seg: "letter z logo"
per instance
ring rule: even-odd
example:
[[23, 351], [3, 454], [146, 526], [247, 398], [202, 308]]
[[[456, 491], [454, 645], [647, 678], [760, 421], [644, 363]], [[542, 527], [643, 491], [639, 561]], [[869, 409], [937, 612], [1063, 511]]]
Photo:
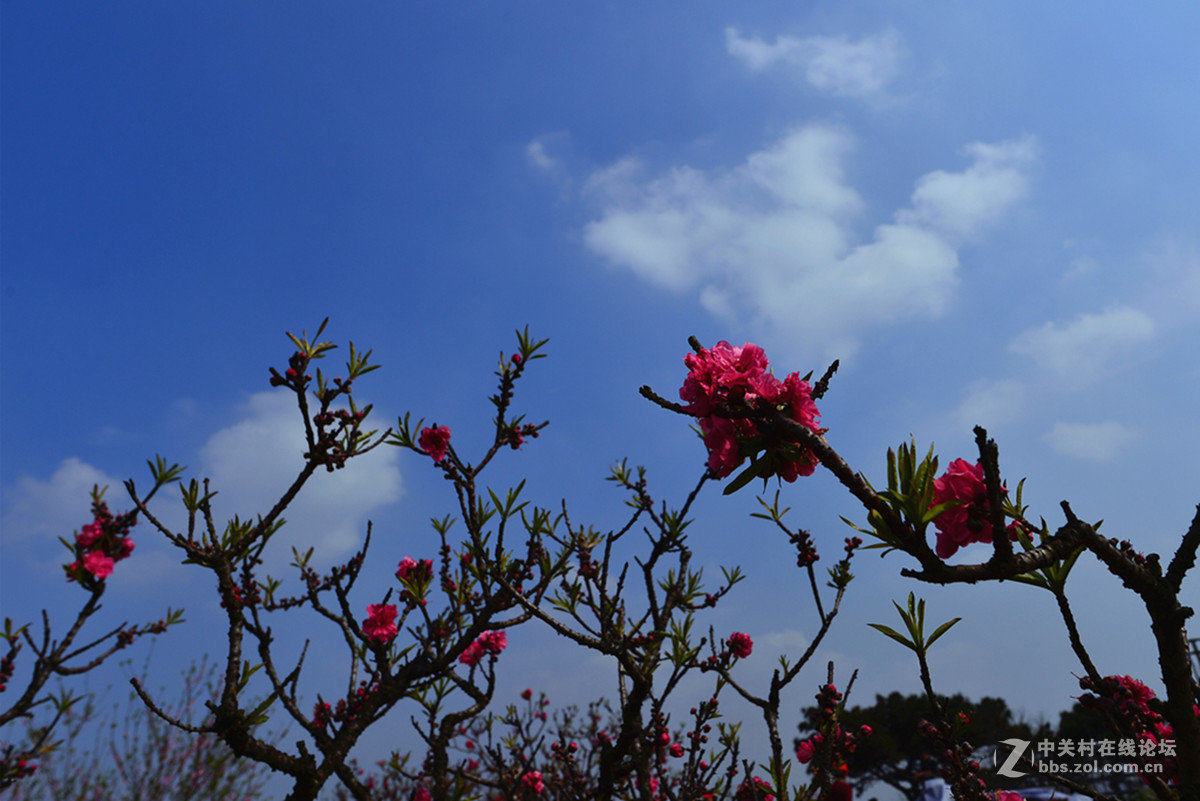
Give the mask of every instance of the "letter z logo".
[[1000, 748], [996, 749], [993, 756], [997, 769], [997, 773], [1002, 776], [1014, 778], [1022, 777], [1028, 774], [1014, 769], [1030, 742], [1019, 739], [1006, 739], [1000, 744], [1012, 746], [1012, 750], [1003, 764], [999, 764], [1000, 756]]

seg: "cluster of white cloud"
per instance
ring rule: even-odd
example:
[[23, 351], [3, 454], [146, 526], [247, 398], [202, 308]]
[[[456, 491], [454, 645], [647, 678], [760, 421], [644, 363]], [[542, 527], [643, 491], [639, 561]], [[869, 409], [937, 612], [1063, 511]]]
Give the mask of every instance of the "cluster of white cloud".
[[114, 511], [123, 510], [122, 502], [128, 499], [120, 482], [76, 457], [70, 457], [63, 460], [49, 478], [43, 481], [28, 475], [22, 476], [13, 487], [5, 491], [5, 507], [2, 525], [5, 539], [10, 542], [22, 540], [41, 539], [54, 542], [60, 537], [70, 541], [72, 534], [90, 521], [90, 493], [93, 487], [110, 488], [105, 497]]
[[[265, 392], [251, 395], [241, 412], [241, 419], [211, 436], [201, 450], [200, 469], [188, 475], [209, 477], [218, 494], [212, 501], [218, 524], [238, 514], [243, 520], [267, 513], [300, 472], [305, 438], [294, 398], [287, 393]], [[285, 512], [287, 545], [304, 550], [312, 546], [317, 563], [342, 557], [361, 545], [370, 512], [401, 497], [403, 490], [396, 448], [382, 447], [348, 463], [347, 468], [331, 473], [319, 470]], [[77, 457], [66, 458], [47, 481], [24, 475], [6, 494], [3, 523], [6, 539], [38, 538], [46, 542], [70, 536], [89, 520], [88, 496], [93, 485], [110, 486], [107, 498], [114, 513], [126, 510], [130, 504], [121, 483]], [[164, 493], [154, 513], [169, 525], [184, 525], [176, 493]], [[280, 547], [268, 553], [267, 569], [277, 573], [292, 560], [290, 547]], [[143, 540], [142, 559], [148, 558]]]
[[[707, 311], [764, 338], [806, 343], [813, 356], [847, 358], [866, 334], [906, 320], [938, 317], [950, 306], [960, 279], [959, 250], [993, 228], [1026, 196], [1038, 148], [1033, 137], [967, 145], [961, 153], [969, 163], [961, 170], [935, 170], [917, 178], [908, 204], [863, 238], [856, 231], [866, 205], [846, 179], [843, 166], [855, 143], [851, 133], [839, 125], [811, 123], [799, 126], [728, 169], [700, 169], [683, 164], [653, 175], [632, 156], [590, 174], [582, 190], [598, 209], [582, 233], [586, 246], [609, 262], [669, 291], [692, 294]], [[1106, 375], [1155, 335], [1155, 323], [1134, 306], [1121, 305], [1064, 322], [1049, 322], [1018, 334], [1006, 347], [1035, 369], [1016, 378], [983, 379], [970, 384], [956, 414], [961, 423], [990, 425], [1019, 417], [1031, 398], [1049, 388], [1073, 392]], [[772, 42], [725, 29], [725, 51], [755, 73], [776, 67], [796, 70], [814, 89], [859, 100], [880, 101], [897, 78], [906, 52], [901, 37], [893, 30], [855, 40], [842, 36], [779, 36]], [[1045, 438], [1057, 452], [1083, 459], [1107, 461], [1137, 436], [1137, 431], [1115, 421], [1058, 423]], [[529, 164], [544, 173], [561, 172], [563, 165], [538, 138], [525, 151]], [[1072, 276], [1091, 266], [1077, 261]]]
[[1113, 462], [1122, 449], [1137, 439], [1138, 431], [1113, 420], [1092, 424], [1068, 423], [1060, 422], [1055, 424], [1046, 439], [1054, 450], [1060, 454], [1086, 461], [1105, 462]]
[[770, 146], [749, 155], [740, 167], [706, 172], [684, 165], [647, 180], [638, 161], [627, 158], [592, 175], [585, 189], [601, 206], [599, 217], [586, 225], [583, 238], [590, 249], [650, 282], [677, 291], [696, 290], [700, 302], [713, 313], [781, 335], [823, 346], [826, 352], [846, 357], [866, 330], [900, 320], [941, 314], [948, 304], [957, 280], [958, 247], [996, 220], [1024, 194], [1036, 148], [1032, 138], [966, 147], [971, 163], [961, 172], [936, 171], [918, 179], [910, 206], [897, 211], [892, 222], [876, 226], [872, 240], [856, 245], [852, 223], [864, 206], [857, 192], [845, 180], [842, 162], [854, 143], [846, 130], [826, 124], [810, 124], [794, 130]]
[[1154, 324], [1150, 317], [1140, 310], [1124, 306], [1115, 306], [1099, 313], [1081, 315], [1066, 325], [1048, 323], [1021, 333], [1008, 346], [1008, 351], [1027, 356], [1057, 380], [1074, 387], [1089, 383], [1102, 376], [1119, 358], [1128, 354], [1137, 346], [1150, 340], [1154, 333]]
[[736, 28], [730, 27], [725, 30], [726, 52], [744, 62], [751, 70], [760, 71], [778, 65], [797, 69], [814, 88], [840, 96], [865, 97], [879, 97], [897, 74], [904, 52], [899, 35], [891, 31], [853, 41], [845, 37], [812, 36], [808, 37], [778, 36], [773, 44], [756, 37], [743, 37]]
[[[1116, 305], [1097, 313], [1082, 314], [1065, 323], [1050, 322], [1021, 332], [1008, 343], [1007, 350], [1024, 358], [1037, 370], [1028, 378], [978, 381], [970, 386], [957, 414], [961, 423], [991, 425], [1018, 417], [1027, 399], [1036, 393], [1080, 391], [1115, 372], [1155, 335], [1155, 322], [1141, 310], [1123, 305]], [[1101, 421], [1092, 423], [1058, 422], [1044, 438], [1059, 454], [1086, 461], [1107, 462], [1116, 458], [1120, 450], [1137, 439], [1137, 429], [1115, 421]]]
[[[292, 395], [278, 392], [261, 392], [250, 395], [240, 421], [214, 434], [200, 451], [203, 468], [221, 494], [212, 504], [223, 517], [265, 514], [297, 476], [303, 464], [304, 439], [303, 426]], [[322, 561], [342, 556], [361, 544], [367, 520], [373, 510], [398, 499], [404, 490], [397, 465], [398, 449], [384, 446], [349, 462], [345, 468], [331, 473], [319, 470], [285, 512], [287, 543], [301, 549], [314, 548], [314, 559]], [[290, 551], [276, 556], [290, 562]]]

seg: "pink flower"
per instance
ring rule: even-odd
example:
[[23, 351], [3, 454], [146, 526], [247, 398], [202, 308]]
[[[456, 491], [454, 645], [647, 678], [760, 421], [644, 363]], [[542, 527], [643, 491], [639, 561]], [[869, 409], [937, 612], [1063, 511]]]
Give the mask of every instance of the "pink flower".
[[1025, 801], [1019, 793], [1010, 791], [997, 790], [995, 794], [995, 801]]
[[807, 764], [813, 757], [817, 748], [823, 741], [823, 735], [817, 733], [810, 738], [800, 743], [797, 749], [797, 759], [803, 764]]
[[528, 772], [522, 776], [522, 784], [534, 793], [540, 794], [544, 789], [543, 774], [537, 770]]
[[488, 631], [480, 635], [478, 641], [485, 652], [493, 655], [497, 655], [503, 651], [507, 646], [507, 634], [503, 631]]
[[432, 561], [428, 559], [418, 561], [406, 555], [399, 563], [394, 576], [401, 581], [410, 581], [426, 580], [432, 577]]
[[134, 549], [136, 544], [129, 538], [123, 538], [120, 542], [119, 550], [115, 556], [115, 560], [119, 561], [129, 557]]
[[[953, 501], [962, 501], [962, 504], [944, 510], [933, 522], [938, 530], [936, 552], [938, 558], [949, 559], [959, 548], [975, 542], [991, 543], [993, 535], [983, 469], [979, 463], [972, 465], [961, 458], [951, 463], [946, 472], [934, 481], [933, 506]], [[1016, 534], [1015, 527], [1009, 526], [1009, 535], [1015, 539]]]
[[[705, 444], [709, 451], [708, 467], [719, 477], [727, 477], [746, 459], [741, 453], [739, 442], [739, 430], [734, 420], [718, 417], [706, 417], [700, 419], [700, 426]], [[747, 421], [738, 421], [745, 425]]]
[[425, 427], [419, 435], [418, 446], [432, 457], [435, 464], [441, 462], [445, 458], [451, 434], [450, 429], [444, 426], [435, 425], [431, 427]]
[[89, 572], [97, 578], [105, 578], [112, 574], [114, 567], [114, 561], [100, 550], [89, 551], [83, 559], [83, 567]]
[[367, 606], [368, 618], [362, 622], [362, 628], [363, 634], [370, 639], [380, 642], [387, 642], [394, 638], [399, 631], [395, 621], [398, 616], [398, 611], [395, 605], [387, 604], [372, 604]]
[[531, 688], [526, 688], [521, 694], [522, 699], [526, 700], [530, 700], [532, 696], [532, 692]]
[[748, 634], [738, 632], [731, 634], [728, 640], [728, 644], [731, 652], [738, 658], [746, 658], [751, 654], [753, 645], [752, 640]]
[[[781, 381], [767, 370], [769, 364], [762, 349], [751, 342], [737, 348], [722, 340], [710, 348], [684, 357], [689, 374], [680, 390], [680, 398], [688, 402], [685, 411], [699, 418], [705, 444], [710, 454], [708, 466], [719, 477], [728, 477], [750, 455], [760, 449], [773, 450], [772, 444], [763, 444], [756, 426], [751, 420], [723, 416], [720, 412], [738, 407], [767, 405], [785, 410], [793, 420], [817, 432], [819, 412], [811, 396], [811, 386], [794, 372]], [[789, 482], [814, 472], [817, 461], [812, 454], [789, 443], [783, 443], [775, 454], [774, 474]]]
[[460, 655], [458, 661], [463, 664], [473, 667], [479, 664], [484, 655], [484, 651], [478, 640], [477, 640], [468, 645]]
[[1123, 710], [1135, 712], [1142, 715], [1152, 715], [1148, 702], [1156, 697], [1155, 692], [1139, 680], [1127, 675], [1116, 675], [1107, 678], [1116, 682], [1124, 691], [1121, 695], [1128, 694], [1128, 700], [1123, 701], [1120, 705]]
[[682, 745], [678, 743], [673, 743], [669, 748], [669, 752], [671, 756], [677, 758], [682, 757], [684, 753], [684, 749]]
[[83, 549], [88, 549], [95, 545], [103, 535], [103, 529], [101, 524], [98, 520], [83, 526], [81, 532], [76, 535], [76, 540]]
[[684, 357], [685, 364], [689, 369], [689, 374], [680, 391], [680, 398], [690, 403], [686, 410], [694, 416], [701, 417], [709, 415], [731, 389], [743, 393], [751, 387], [751, 382], [762, 376], [768, 368], [768, 361], [762, 348], [749, 342], [741, 347], [733, 347], [726, 341], [720, 341], [711, 348]]
[[474, 667], [480, 663], [485, 655], [497, 655], [507, 647], [507, 634], [502, 631], [488, 631], [480, 635], [478, 639], [469, 645], [460, 656], [458, 662]]
[[418, 787], [413, 796], [412, 801], [432, 801], [432, 796], [429, 790], [423, 786]]
[[417, 561], [406, 555], [399, 563], [395, 574], [396, 578], [402, 581], [406, 579], [411, 571], [417, 567]]

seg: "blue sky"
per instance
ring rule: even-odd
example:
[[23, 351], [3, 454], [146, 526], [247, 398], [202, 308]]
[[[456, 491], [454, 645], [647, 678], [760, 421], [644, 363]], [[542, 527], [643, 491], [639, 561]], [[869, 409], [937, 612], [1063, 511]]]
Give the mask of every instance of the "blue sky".
[[[618, 458], [647, 466], [656, 496], [679, 503], [703, 467], [704, 451], [685, 423], [637, 397], [642, 383], [673, 396], [683, 379], [687, 336], [763, 344], [778, 372], [817, 370], [839, 357], [843, 368], [820, 407], [830, 440], [857, 469], [880, 481], [888, 445], [936, 442], [943, 461], [974, 456], [971, 426], [983, 423], [997, 439], [1009, 486], [1025, 475], [1032, 514], [1060, 523], [1059, 500], [1145, 551], [1171, 552], [1194, 512], [1200, 378], [1194, 348], [1200, 330], [1200, 168], [1193, 137], [1200, 120], [1194, 35], [1200, 12], [1175, 4], [1125, 11], [1081, 3], [530, 3], [124, 3], [5, 4], [3, 12], [3, 174], [0, 596], [6, 616], [31, 621], [46, 606], [61, 626], [81, 593], [61, 582], [62, 537], [87, 523], [87, 489], [100, 482], [123, 510], [122, 479], [147, 481], [144, 460], [158, 453], [214, 480], [229, 516], [265, 510], [299, 467], [298, 417], [266, 378], [290, 353], [284, 334], [330, 321], [329, 337], [372, 349], [383, 367], [358, 387], [384, 425], [406, 410], [451, 426], [459, 448], [484, 447], [495, 356], [523, 325], [551, 342], [518, 394], [518, 410], [552, 423], [537, 442], [505, 459], [490, 480], [498, 487], [528, 475], [530, 499], [608, 528], [621, 524], [622, 501], [602, 479]], [[1074, 663], [1050, 597], [1027, 587], [929, 588], [901, 579], [902, 558], [863, 555], [836, 631], [789, 701], [794, 721], [833, 658], [841, 675], [860, 670], [854, 703], [919, 687], [912, 656], [864, 624], [894, 620], [890, 600], [917, 590], [937, 617], [965, 617], [931, 657], [940, 691], [1000, 695], [1030, 717], [1053, 716], [1078, 693]], [[449, 489], [426, 460], [388, 448], [318, 482], [290, 515], [289, 536], [330, 560], [347, 555], [373, 519], [377, 536], [361, 604], [386, 585], [398, 558], [435, 552], [429, 518], [452, 510]], [[740, 564], [751, 577], [707, 620], [720, 632], [746, 630], [759, 644], [744, 673], [764, 683], [779, 652], [800, 653], [817, 626], [784, 540], [755, 520], [752, 492], [725, 500], [713, 489], [700, 501], [692, 544], [702, 565]], [[184, 664], [221, 644], [211, 583], [143, 525], [134, 558], [118, 566], [101, 613], [113, 622], [184, 605], [190, 622], [155, 648], [162, 665]], [[1161, 689], [1144, 613], [1113, 577], [1088, 562], [1068, 590], [1100, 671], [1137, 675]], [[515, 631], [501, 665], [502, 692], [542, 686], [556, 702], [586, 702], [566, 664], [612, 688], [612, 667], [559, 649], [545, 630]], [[857, 510], [827, 474], [784, 487], [785, 500], [832, 561]], [[338, 676], [334, 660], [311, 667], [314, 688]]]

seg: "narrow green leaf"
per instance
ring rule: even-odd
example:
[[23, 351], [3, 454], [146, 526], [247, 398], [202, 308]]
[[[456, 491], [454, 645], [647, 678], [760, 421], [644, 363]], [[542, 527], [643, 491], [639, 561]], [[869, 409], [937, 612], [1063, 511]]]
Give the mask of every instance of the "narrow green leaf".
[[908, 648], [915, 651], [917, 650], [915, 644], [904, 637], [899, 633], [887, 626], [881, 624], [871, 623], [866, 624]]
[[934, 642], [954, 625], [962, 619], [961, 617], [957, 617], [944, 623], [937, 628], [929, 638], [925, 644], [927, 648], [933, 644]]

